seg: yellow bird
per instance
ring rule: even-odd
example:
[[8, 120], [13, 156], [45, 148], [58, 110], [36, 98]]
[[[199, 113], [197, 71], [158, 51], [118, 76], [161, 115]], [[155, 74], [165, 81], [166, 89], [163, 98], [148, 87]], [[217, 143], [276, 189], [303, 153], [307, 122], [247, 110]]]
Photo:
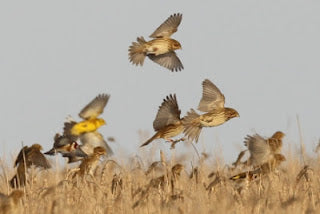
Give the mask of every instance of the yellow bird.
[[108, 101], [110, 96], [106, 94], [100, 94], [95, 98], [87, 105], [83, 108], [79, 114], [79, 117], [83, 119], [83, 121], [76, 123], [69, 123], [69, 125], [65, 126], [65, 132], [69, 133], [73, 136], [78, 136], [82, 134], [83, 133], [96, 131], [99, 127], [106, 124], [105, 120], [101, 118], [96, 118], [101, 114], [102, 114], [105, 107]]

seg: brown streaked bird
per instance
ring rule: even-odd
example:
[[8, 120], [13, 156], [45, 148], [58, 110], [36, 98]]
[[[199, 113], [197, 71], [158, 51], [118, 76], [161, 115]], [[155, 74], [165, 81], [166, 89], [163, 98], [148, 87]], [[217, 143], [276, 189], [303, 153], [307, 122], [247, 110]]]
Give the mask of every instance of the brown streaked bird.
[[78, 123], [73, 121], [73, 122], [68, 123], [68, 126], [65, 125], [65, 129], [67, 129], [68, 130], [63, 130], [73, 137], [76, 137], [84, 133], [89, 132], [95, 131], [101, 126], [106, 124], [105, 120], [97, 117], [101, 114], [102, 114], [104, 109], [108, 102], [110, 95], [106, 94], [99, 94], [98, 96], [94, 98], [91, 102], [84, 107], [79, 114], [79, 117], [83, 119], [83, 121], [79, 122]]
[[36, 167], [47, 169], [51, 167], [48, 161], [45, 157], [41, 152], [42, 148], [42, 146], [38, 144], [34, 144], [30, 147], [26, 146], [23, 147], [19, 153], [15, 162], [14, 166], [17, 166], [17, 173], [10, 181], [10, 183], [12, 187], [24, 186], [26, 182], [26, 175], [27, 169], [31, 167], [33, 165]]
[[271, 138], [266, 139], [261, 136], [257, 134], [253, 135], [254, 136], [247, 135], [244, 142], [245, 146], [247, 147], [250, 153], [250, 156], [247, 162], [248, 165], [259, 166], [273, 159], [275, 154], [279, 154], [281, 152], [282, 144], [282, 140], [285, 135], [282, 131], [278, 131], [273, 134]]
[[184, 118], [183, 123], [184, 127], [184, 132], [187, 137], [193, 141], [194, 140], [198, 143], [199, 136], [201, 131], [203, 127], [212, 127], [221, 125], [232, 118], [239, 117], [239, 113], [235, 109], [224, 107], [225, 101], [225, 97], [215, 85], [209, 80], [205, 79], [202, 83], [203, 88], [203, 92], [202, 97], [199, 104], [198, 109], [203, 112], [207, 112], [207, 113], [200, 115], [193, 109], [190, 110]]
[[99, 147], [94, 148], [94, 153], [89, 156], [83, 159], [79, 167], [79, 172], [78, 170], [77, 175], [83, 176], [87, 174], [94, 176], [93, 175], [94, 171], [96, 168], [99, 162], [101, 156], [106, 154], [106, 152], [105, 148], [99, 146]]
[[171, 139], [171, 138], [176, 136], [182, 133], [183, 129], [182, 119], [180, 119], [180, 116], [181, 112], [178, 106], [178, 105], [175, 93], [174, 95], [171, 94], [165, 98], [162, 103], [159, 109], [155, 119], [153, 123], [153, 127], [156, 132], [153, 136], [140, 146], [141, 147], [145, 146], [152, 142], [153, 140], [162, 138], [163, 139], [170, 142], [174, 143], [175, 141]]
[[0, 213], [3, 214], [18, 214], [22, 213], [22, 207], [20, 206], [20, 202], [24, 194], [24, 192], [20, 190], [13, 190], [10, 195], [5, 195], [0, 193]]
[[182, 14], [178, 13], [172, 15], [153, 32], [150, 37], [154, 39], [147, 41], [142, 37], [138, 37], [136, 42], [132, 42], [132, 44], [129, 48], [129, 60], [135, 65], [143, 65], [145, 57], [148, 56], [151, 60], [160, 65], [172, 71], [179, 71], [183, 69], [183, 65], [178, 57], [175, 52], [175, 50], [181, 49], [181, 44], [176, 40], [170, 38], [172, 34], [176, 32], [179, 25], [180, 25], [182, 18]]

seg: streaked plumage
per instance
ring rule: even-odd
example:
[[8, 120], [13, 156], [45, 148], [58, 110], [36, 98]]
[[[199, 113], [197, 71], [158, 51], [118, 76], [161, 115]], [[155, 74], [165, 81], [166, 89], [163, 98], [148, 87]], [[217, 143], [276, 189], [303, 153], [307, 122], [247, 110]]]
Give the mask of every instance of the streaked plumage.
[[49, 163], [45, 157], [41, 152], [42, 148], [40, 144], [34, 144], [30, 147], [26, 146], [23, 147], [19, 153], [15, 162], [14, 166], [17, 166], [17, 173], [10, 181], [10, 183], [12, 187], [16, 187], [25, 185], [26, 181], [26, 170], [32, 166], [33, 165], [36, 167], [47, 169], [51, 167]]
[[160, 65], [172, 71], [179, 71], [183, 69], [183, 66], [180, 60], [176, 55], [175, 50], [181, 49], [181, 44], [177, 41], [170, 38], [172, 34], [176, 32], [178, 27], [181, 22], [182, 18], [182, 14], [177, 13], [172, 15], [153, 32], [150, 36], [154, 40], [147, 41], [142, 37], [137, 37], [137, 42], [133, 42], [129, 49], [129, 60], [135, 65], [143, 65], [145, 57], [148, 56], [151, 60]]
[[257, 134], [256, 134], [252, 136], [248, 135], [245, 139], [244, 143], [247, 147], [250, 153], [250, 156], [247, 162], [249, 165], [258, 166], [263, 164], [271, 159], [273, 159], [274, 154], [278, 154], [281, 152], [282, 144], [282, 138], [286, 135], [282, 132], [278, 131], [270, 138], [266, 139], [261, 136]]
[[93, 152], [94, 153], [89, 156], [83, 159], [79, 167], [80, 170], [78, 171], [77, 175], [83, 176], [86, 174], [92, 175], [93, 176], [94, 171], [96, 168], [99, 162], [101, 156], [106, 154], [106, 152], [105, 148], [101, 147], [95, 147]]
[[198, 141], [200, 133], [203, 127], [211, 127], [218, 126], [235, 117], [239, 117], [238, 113], [235, 109], [224, 107], [225, 101], [225, 97], [215, 85], [209, 80], [205, 79], [202, 84], [203, 86], [203, 92], [202, 97], [199, 104], [198, 109], [199, 110], [207, 113], [200, 115], [193, 109], [190, 110], [184, 118], [183, 123], [184, 127], [184, 132], [187, 137], [192, 140]]
[[162, 138], [168, 141], [172, 141], [171, 138], [176, 136], [182, 133], [183, 129], [182, 119], [180, 119], [180, 116], [181, 112], [178, 106], [178, 105], [175, 93], [174, 95], [170, 95], [165, 98], [160, 106], [156, 117], [153, 123], [153, 127], [156, 132], [152, 137], [143, 144], [140, 146], [142, 147], [147, 145], [153, 141], [153, 140]]

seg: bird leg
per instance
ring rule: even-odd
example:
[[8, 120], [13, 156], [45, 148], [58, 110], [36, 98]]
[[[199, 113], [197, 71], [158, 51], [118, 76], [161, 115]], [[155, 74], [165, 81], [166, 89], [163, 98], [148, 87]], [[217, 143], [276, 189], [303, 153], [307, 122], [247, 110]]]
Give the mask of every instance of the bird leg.
[[186, 138], [181, 138], [176, 140], [170, 139], [166, 139], [168, 140], [166, 141], [171, 143], [171, 145], [170, 149], [175, 149], [175, 144], [176, 144], [181, 141], [184, 141], [185, 139]]

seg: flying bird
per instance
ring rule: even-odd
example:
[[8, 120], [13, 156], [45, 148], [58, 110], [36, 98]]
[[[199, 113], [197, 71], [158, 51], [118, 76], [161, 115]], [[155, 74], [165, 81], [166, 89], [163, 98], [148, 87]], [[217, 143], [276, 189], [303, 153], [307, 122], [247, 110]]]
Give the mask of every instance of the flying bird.
[[105, 107], [108, 101], [110, 96], [106, 94], [99, 94], [98, 96], [94, 98], [91, 102], [84, 107], [79, 114], [79, 117], [83, 119], [83, 121], [76, 123], [78, 122], [72, 122], [65, 124], [65, 128], [64, 132], [69, 134], [69, 136], [73, 137], [77, 137], [83, 133], [95, 131], [101, 126], [106, 124], [105, 120], [101, 118], [98, 118], [99, 115], [103, 113]]
[[170, 138], [177, 136], [183, 132], [183, 128], [182, 119], [180, 119], [180, 116], [181, 112], [178, 106], [178, 105], [175, 93], [174, 95], [170, 95], [165, 98], [160, 106], [156, 117], [153, 123], [153, 127], [156, 132], [154, 135], [143, 144], [140, 146], [142, 147], [147, 145], [153, 141], [153, 140], [162, 138], [173, 143], [176, 142]]
[[282, 140], [285, 135], [282, 131], [276, 131], [271, 137], [271, 138], [266, 139], [261, 136], [257, 134], [253, 135], [254, 136], [247, 135], [244, 142], [245, 145], [248, 149], [250, 153], [250, 156], [247, 162], [248, 165], [259, 166], [265, 163], [274, 158], [274, 155], [279, 154], [281, 153], [282, 143], [283, 145]]
[[36, 167], [47, 169], [51, 167], [48, 161], [45, 157], [41, 152], [42, 148], [42, 146], [38, 144], [33, 144], [31, 147], [25, 146], [20, 151], [14, 164], [15, 167], [17, 167], [17, 173], [10, 181], [11, 186], [13, 187], [24, 186], [26, 182], [26, 173], [27, 169], [31, 167], [33, 165]]
[[172, 71], [179, 71], [183, 69], [183, 65], [178, 57], [175, 52], [175, 50], [181, 49], [181, 45], [178, 41], [171, 38], [171, 35], [177, 31], [177, 29], [181, 22], [182, 18], [182, 14], [178, 13], [172, 15], [153, 32], [150, 36], [153, 39], [147, 42], [142, 36], [137, 38], [137, 42], [132, 42], [132, 44], [129, 48], [129, 60], [135, 65], [143, 65], [145, 57], [148, 56], [151, 60], [160, 65]]
[[224, 107], [225, 103], [225, 97], [215, 85], [209, 80], [205, 79], [202, 83], [203, 87], [203, 92], [202, 97], [199, 104], [198, 109], [203, 112], [207, 112], [207, 113], [200, 115], [193, 109], [190, 110], [184, 118], [183, 122], [184, 128], [184, 132], [187, 137], [193, 141], [194, 140], [198, 143], [199, 136], [201, 131], [203, 127], [212, 127], [221, 125], [227, 121], [235, 117], [239, 117], [239, 113], [233, 108]]
[[229, 179], [234, 181], [247, 179], [250, 181], [254, 180], [260, 176], [262, 176], [274, 171], [282, 162], [286, 160], [285, 156], [281, 154], [275, 154], [274, 156], [264, 163], [259, 166], [255, 169], [250, 171], [240, 173], [234, 176], [230, 177], [231, 178]]

